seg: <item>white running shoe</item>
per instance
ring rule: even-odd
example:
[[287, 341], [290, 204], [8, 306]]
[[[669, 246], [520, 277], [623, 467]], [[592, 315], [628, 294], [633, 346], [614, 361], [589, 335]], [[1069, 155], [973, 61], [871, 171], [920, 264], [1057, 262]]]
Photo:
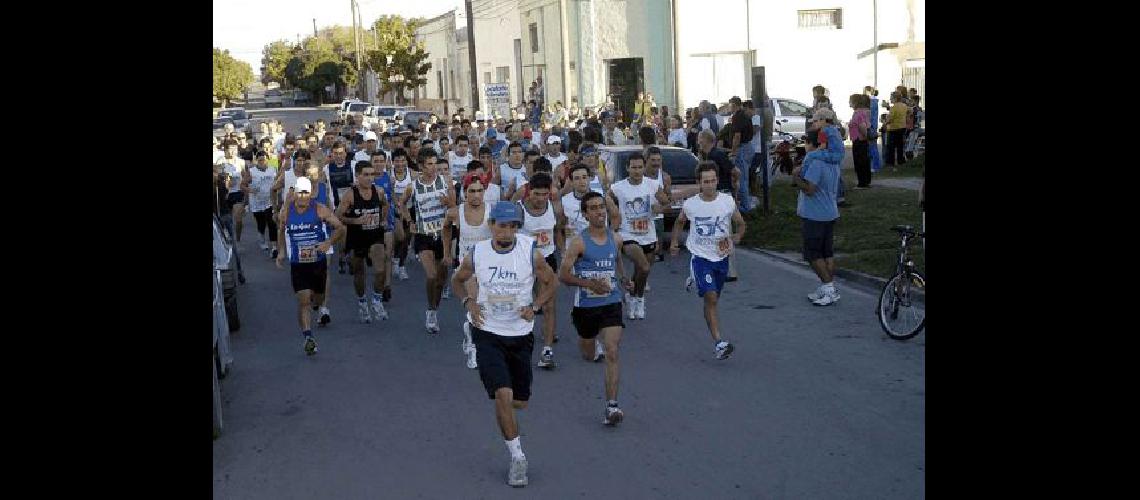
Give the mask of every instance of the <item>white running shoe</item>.
[[472, 336], [470, 330], [471, 326], [470, 322], [463, 322], [463, 328], [464, 338], [461, 344], [461, 349], [464, 354], [468, 354], [470, 351], [474, 350], [474, 346]]
[[372, 318], [370, 314], [368, 305], [367, 300], [359, 300], [358, 303], [359, 318], [362, 323], [371, 323]]
[[400, 280], [405, 281], [409, 279], [406, 268], [405, 266], [398, 266], [398, 276]]
[[321, 326], [326, 326], [331, 320], [331, 315], [329, 309], [325, 306], [319, 306], [319, 320], [318, 324]]
[[426, 319], [425, 326], [429, 334], [439, 334], [438, 322], [436, 314], [436, 311], [430, 310], [426, 310]]
[[812, 301], [813, 304], [819, 306], [825, 306], [833, 304], [839, 301], [839, 293], [834, 289], [830, 290], [824, 290], [821, 295], [819, 299]]
[[374, 296], [371, 302], [371, 309], [373, 317], [383, 320], [388, 320], [389, 317], [387, 312], [383, 305], [382, 300], [379, 300]]
[[724, 360], [728, 358], [734, 350], [734, 346], [731, 344], [723, 340], [722, 340], [716, 344], [714, 350], [716, 359], [720, 360]]
[[599, 340], [595, 339], [595, 355], [593, 361], [596, 362], [600, 361], [604, 358], [605, 354], [603, 344]]
[[695, 285], [695, 281], [693, 277], [689, 276], [691, 277], [686, 278], [685, 285], [684, 285], [686, 293], [687, 292], [692, 292], [693, 289]]
[[818, 301], [823, 295], [823, 285], [821, 285], [816, 289], [807, 295], [808, 299], [813, 302]]
[[525, 457], [516, 459], [512, 458], [508, 480], [508, 484], [513, 487], [524, 487], [528, 484], [527, 471], [527, 461]]
[[624, 414], [621, 409], [615, 406], [607, 406], [603, 424], [610, 426], [615, 426], [622, 421]]
[[645, 300], [645, 296], [637, 298], [637, 319], [641, 320], [645, 319], [646, 311]]
[[467, 353], [467, 361], [466, 366], [470, 369], [478, 369], [477, 357], [477, 353], [476, 349], [473, 344], [470, 349]]
[[628, 316], [631, 321], [637, 319], [637, 310], [638, 298], [631, 295], [627, 295]]

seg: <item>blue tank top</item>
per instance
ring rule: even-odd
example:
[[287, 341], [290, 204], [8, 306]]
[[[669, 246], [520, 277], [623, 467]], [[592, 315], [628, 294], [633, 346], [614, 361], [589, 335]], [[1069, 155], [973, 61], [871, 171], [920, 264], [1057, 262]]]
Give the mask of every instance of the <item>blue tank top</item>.
[[577, 276], [583, 279], [594, 279], [600, 277], [606, 277], [610, 280], [611, 291], [605, 295], [598, 295], [584, 287], [578, 287], [574, 297], [574, 307], [597, 307], [622, 302], [622, 293], [616, 274], [616, 259], [620, 258], [610, 230], [606, 231], [607, 242], [603, 245], [599, 245], [594, 242], [587, 229], [581, 232], [581, 237], [584, 243], [584, 251], [574, 264], [574, 271]]
[[318, 191], [317, 196], [313, 199], [317, 202], [322, 204], [331, 209], [333, 208], [329, 201], [329, 195], [327, 187], [327, 183], [322, 182], [318, 184]]
[[392, 180], [389, 172], [385, 171], [382, 175], [377, 177], [374, 181], [374, 183], [377, 187], [382, 189], [385, 193], [389, 202], [390, 208], [387, 220], [387, 230], [393, 230], [395, 221], [396, 207], [394, 202]]
[[288, 209], [285, 231], [289, 259], [292, 264], [311, 263], [325, 260], [326, 256], [324, 252], [317, 251], [316, 246], [328, 239], [326, 227], [323, 221], [318, 216], [315, 203], [311, 203], [306, 211], [302, 213], [297, 213], [295, 203], [291, 203]]

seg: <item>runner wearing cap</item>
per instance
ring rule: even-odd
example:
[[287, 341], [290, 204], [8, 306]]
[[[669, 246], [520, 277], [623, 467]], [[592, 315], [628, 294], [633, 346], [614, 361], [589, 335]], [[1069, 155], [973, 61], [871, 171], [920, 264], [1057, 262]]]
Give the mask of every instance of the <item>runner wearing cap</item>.
[[[718, 301], [728, 274], [728, 257], [733, 251], [734, 245], [739, 243], [745, 232], [745, 223], [731, 195], [717, 192], [718, 178], [716, 165], [710, 163], [699, 166], [697, 171], [700, 193], [685, 200], [673, 228], [670, 253], [673, 257], [679, 254], [678, 241], [686, 221], [692, 220], [692, 226], [687, 236], [686, 247], [691, 252], [690, 275], [686, 283], [686, 289], [690, 289], [695, 284], [698, 289], [698, 295], [704, 299], [704, 315], [711, 335], [715, 343], [714, 352], [717, 359], [728, 359], [735, 347], [721, 338], [717, 308]], [[730, 222], [736, 226], [737, 231], [730, 234]]]
[[[306, 354], [311, 355], [317, 353], [317, 345], [312, 335], [310, 306], [314, 311], [323, 300], [327, 287], [327, 266], [326, 251], [330, 249], [335, 241], [343, 239], [347, 230], [328, 207], [314, 200], [312, 184], [308, 178], [302, 177], [297, 179], [293, 187], [294, 195], [279, 217], [278, 239], [283, 242], [286, 252], [278, 255], [276, 262], [277, 268], [282, 269], [285, 258], [289, 258], [293, 289], [298, 301], [298, 321], [305, 339], [304, 348]], [[335, 229], [332, 237], [328, 237], [328, 225]]]
[[[491, 232], [488, 224], [487, 205], [484, 201], [485, 184], [482, 178], [473, 173], [467, 173], [462, 180], [462, 185], [465, 195], [465, 201], [461, 206], [448, 209], [443, 231], [444, 264], [449, 269], [455, 260], [452, 253], [452, 244], [455, 231], [451, 228], [457, 225], [459, 230], [458, 247], [458, 261], [462, 261], [478, 242], [491, 239]], [[466, 329], [462, 349], [467, 356], [467, 367], [473, 369], [477, 368], [475, 349], [469, 333]], [[474, 280], [464, 282], [468, 295], [475, 293]]]
[[[555, 276], [534, 244], [534, 240], [517, 232], [523, 221], [522, 209], [516, 204], [501, 200], [495, 204], [489, 216], [493, 235], [491, 239], [477, 243], [464, 258], [458, 271], [451, 280], [456, 293], [467, 311], [467, 319], [464, 326], [470, 333], [476, 348], [479, 373], [488, 397], [495, 400], [495, 412], [502, 436], [511, 455], [511, 461], [508, 484], [515, 487], [527, 486], [527, 461], [521, 445], [515, 411], [526, 407], [531, 395], [532, 370], [530, 364], [534, 343], [534, 304], [543, 304], [554, 299], [557, 285]], [[469, 296], [464, 285], [473, 276], [478, 280], [478, 294]], [[533, 291], [536, 280], [540, 284], [538, 294]]]
[[419, 154], [421, 173], [404, 195], [400, 202], [403, 209], [405, 218], [411, 220], [410, 205], [415, 207], [415, 227], [413, 239], [413, 247], [424, 269], [426, 282], [427, 306], [425, 326], [429, 334], [439, 334], [438, 317], [437, 312], [447, 275], [447, 267], [443, 265], [444, 252], [442, 234], [447, 208], [456, 205], [445, 177], [437, 174], [437, 158], [433, 148], [423, 148]]
[[[541, 169], [549, 169], [549, 162], [542, 158], [536, 165], [536, 173], [526, 186], [527, 196], [524, 201], [518, 201], [525, 211], [524, 220], [520, 233], [533, 238], [538, 249], [552, 270], [559, 269], [555, 253], [565, 254], [565, 236], [561, 225], [564, 218], [561, 205], [557, 199], [552, 200], [551, 194], [553, 187], [550, 172]], [[544, 345], [538, 367], [551, 369], [555, 366], [552, 345], [557, 341], [556, 328], [556, 300], [552, 298], [549, 302], [542, 304], [539, 310], [544, 316]]]
[[562, 140], [560, 136], [552, 134], [548, 136], [546, 143], [546, 158], [551, 164], [553, 169], [557, 169], [561, 164], [567, 160], [567, 156], [562, 151]]
[[364, 148], [356, 152], [353, 159], [353, 164], [359, 161], [371, 161], [372, 154], [378, 151], [378, 137], [376, 133], [372, 131], [368, 131], [364, 133]]
[[[375, 168], [371, 162], [360, 161], [355, 164], [356, 183], [344, 196], [335, 213], [348, 227], [345, 249], [351, 254], [355, 290], [358, 300], [360, 322], [369, 323], [374, 319], [388, 319], [388, 314], [384, 308], [382, 294], [376, 291], [385, 287], [386, 279], [384, 234], [387, 224], [389, 210], [386, 192], [378, 189], [374, 183]], [[370, 308], [367, 293], [367, 278], [365, 270], [368, 264], [375, 269]]]
[[609, 191], [608, 195], [616, 205], [619, 215], [615, 220], [619, 222], [619, 233], [622, 239], [622, 248], [625, 255], [631, 258], [635, 266], [634, 279], [635, 286], [630, 296], [629, 319], [645, 319], [645, 302], [644, 293], [651, 267], [649, 256], [656, 252], [657, 238], [655, 228], [652, 222], [654, 201], [663, 206], [669, 204], [669, 198], [661, 184], [644, 176], [645, 160], [640, 152], [635, 152], [630, 155], [626, 169], [629, 177], [614, 184]]
[[[603, 423], [612, 426], [620, 422], [624, 416], [617, 403], [619, 374], [618, 349], [624, 325], [622, 321], [622, 288], [629, 289], [632, 283], [625, 277], [622, 260], [615, 240], [621, 236], [608, 229], [606, 222], [607, 211], [605, 197], [589, 191], [582, 200], [589, 223], [588, 229], [569, 241], [559, 271], [559, 279], [566, 285], [575, 286], [572, 321], [579, 335], [579, 346], [583, 359], [597, 361], [605, 358], [605, 395], [607, 401]], [[572, 174], [581, 174], [580, 168]]]

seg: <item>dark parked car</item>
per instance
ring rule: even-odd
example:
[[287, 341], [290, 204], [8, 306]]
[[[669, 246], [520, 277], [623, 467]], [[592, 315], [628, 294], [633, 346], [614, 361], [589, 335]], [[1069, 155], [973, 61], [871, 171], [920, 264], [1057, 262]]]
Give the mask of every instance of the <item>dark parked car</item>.
[[[662, 152], [663, 168], [671, 177], [670, 207], [665, 208], [665, 217], [666, 231], [670, 230], [685, 199], [699, 193], [696, 176], [695, 177], [698, 160], [688, 149], [671, 146], [658, 145]], [[627, 176], [626, 169], [630, 155], [643, 150], [641, 145], [611, 146], [598, 146], [600, 153], [600, 159], [605, 165], [611, 183], [619, 181]]]

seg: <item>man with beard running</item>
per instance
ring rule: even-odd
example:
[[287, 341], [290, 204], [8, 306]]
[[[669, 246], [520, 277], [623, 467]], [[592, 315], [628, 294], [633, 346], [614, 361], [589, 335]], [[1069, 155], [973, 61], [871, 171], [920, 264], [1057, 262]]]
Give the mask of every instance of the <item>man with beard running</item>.
[[[311, 181], [303, 176], [297, 180], [294, 186], [294, 195], [281, 212], [278, 239], [284, 244], [286, 252], [278, 255], [276, 262], [278, 269], [283, 269], [284, 259], [289, 258], [293, 287], [298, 303], [298, 320], [304, 339], [304, 350], [309, 356], [317, 353], [317, 345], [311, 331], [311, 307], [314, 312], [323, 299], [326, 288], [327, 264], [326, 253], [335, 241], [345, 238], [346, 229], [329, 208], [313, 199]], [[328, 237], [327, 226], [335, 229], [332, 237]]]
[[[524, 218], [519, 205], [506, 201], [498, 201], [489, 215], [493, 237], [478, 243], [464, 258], [459, 269], [452, 279], [453, 289], [467, 311], [467, 320], [476, 349], [479, 373], [488, 397], [495, 401], [495, 412], [502, 436], [511, 455], [508, 485], [522, 487], [528, 485], [527, 470], [528, 465], [519, 436], [516, 410], [525, 408], [531, 396], [532, 373], [530, 363], [534, 342], [534, 304], [543, 304], [554, 299], [558, 282], [531, 238], [516, 233]], [[472, 276], [478, 280], [478, 294], [470, 297], [464, 285]], [[540, 283], [538, 294], [533, 291], [536, 281]]]
[[[491, 239], [491, 231], [488, 224], [487, 205], [484, 200], [485, 184], [477, 174], [469, 173], [462, 178], [462, 187], [465, 193], [465, 202], [458, 207], [448, 209], [443, 231], [444, 266], [449, 268], [454, 260], [452, 255], [453, 225], [459, 227], [458, 258], [460, 262], [469, 254], [477, 243]], [[465, 325], [462, 349], [467, 356], [467, 367], [471, 369], [477, 368], [476, 354], [469, 329]], [[464, 285], [469, 296], [476, 293], [475, 280], [468, 280]]]
[[[358, 300], [359, 315], [362, 323], [369, 323], [374, 319], [389, 319], [383, 304], [383, 296], [375, 290], [384, 288], [386, 274], [384, 236], [388, 220], [389, 206], [385, 192], [374, 185], [375, 169], [371, 162], [360, 161], [355, 164], [356, 183], [345, 195], [336, 210], [336, 215], [348, 226], [346, 251], [351, 253], [355, 289]], [[370, 307], [368, 301], [366, 267], [370, 262], [375, 271]]]

